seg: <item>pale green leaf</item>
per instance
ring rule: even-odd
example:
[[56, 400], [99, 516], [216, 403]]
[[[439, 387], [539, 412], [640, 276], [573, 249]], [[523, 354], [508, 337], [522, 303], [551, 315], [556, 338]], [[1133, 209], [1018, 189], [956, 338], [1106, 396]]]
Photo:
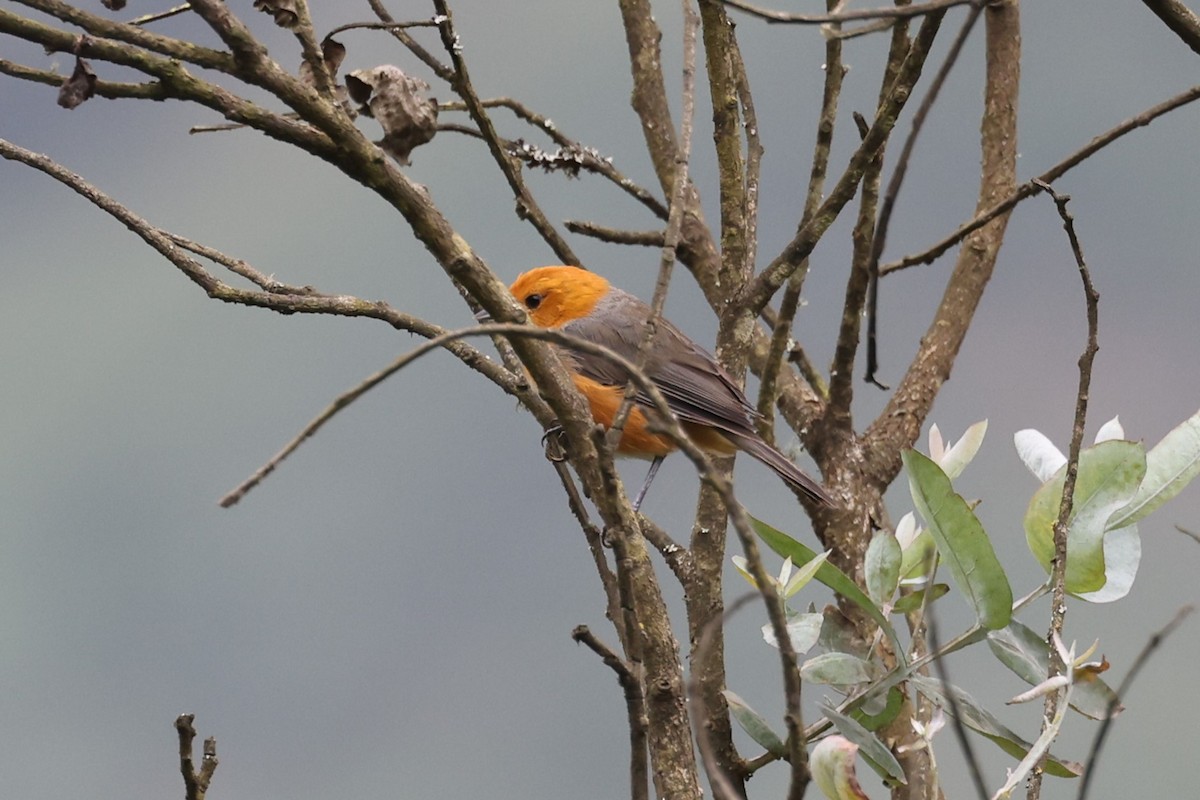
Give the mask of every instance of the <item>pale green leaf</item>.
[[1146, 454], [1146, 474], [1138, 490], [1127, 506], [1121, 509], [1109, 522], [1109, 527], [1113, 529], [1123, 527], [1141, 519], [1178, 494], [1200, 471], [1200, 411], [1194, 416], [1183, 422], [1171, 431]]
[[800, 668], [801, 679], [809, 682], [828, 685], [847, 686], [868, 682], [872, 679], [872, 670], [869, 663], [850, 654], [838, 652], [828, 652], [816, 656], [804, 662]]
[[1011, 617], [1012, 597], [1011, 588], [989, 540], [981, 525], [963, 498], [953, 491], [949, 480], [938, 466], [922, 454], [909, 449], [902, 456], [909, 478], [910, 489], [916, 506], [924, 518], [942, 559], [958, 587], [972, 604], [981, 625], [989, 630], [1004, 627]]
[[852, 718], [836, 710], [827, 700], [820, 703], [820, 710], [832, 723], [841, 734], [859, 747], [862, 754], [880, 774], [898, 783], [908, 785], [902, 768], [889, 749], [873, 734]]
[[922, 529], [903, 551], [900, 573], [902, 580], [911, 581], [922, 579], [936, 566], [936, 546], [932, 536], [927, 529]]
[[946, 595], [950, 589], [949, 585], [944, 583], [937, 583], [927, 588], [912, 592], [899, 598], [893, 606], [892, 614], [903, 614], [915, 611], [925, 602], [926, 593], [930, 594], [929, 601], [931, 603]]
[[783, 588], [784, 598], [790, 598], [811, 581], [826, 561], [829, 555], [829, 550], [819, 554], [806, 564], [801, 565], [790, 577]]
[[[794, 613], [789, 610], [788, 614], [787, 629], [790, 641], [795, 652], [803, 653], [812, 648], [818, 641], [824, 619], [823, 615], [819, 613]], [[778, 648], [778, 642], [772, 625], [768, 623], [762, 627], [762, 634], [765, 641], [773, 647]]]
[[[1104, 535], [1111, 517], [1129, 502], [1141, 483], [1146, 471], [1146, 454], [1140, 443], [1118, 440], [1110, 440], [1083, 450], [1080, 456], [1067, 544], [1066, 589], [1073, 593], [1094, 592], [1105, 585]], [[1024, 525], [1030, 551], [1049, 573], [1054, 553], [1053, 527], [1058, 515], [1065, 477], [1065, 468], [1035, 492], [1025, 516]]]
[[[905, 650], [889, 620], [856, 583], [834, 565], [826, 562], [817, 570], [816, 579], [823, 584], [859, 607], [879, 625], [886, 635], [903, 667], [906, 663], [903, 654]], [[791, 557], [795, 564], [805, 565], [819, 556], [816, 552], [777, 529], [751, 516], [751, 525], [763, 542], [782, 557]]]
[[[988, 633], [988, 645], [996, 657], [1026, 683], [1037, 686], [1049, 673], [1049, 651], [1045, 638], [1019, 621], [1014, 619], [1007, 628]], [[1116, 698], [1114, 691], [1098, 678], [1077, 680], [1071, 699], [1071, 707], [1085, 716], [1099, 720], [1107, 716], [1110, 705]], [[1122, 710], [1122, 706], [1116, 706], [1113, 717]]]
[[[952, 705], [943, 682], [925, 676], [910, 675], [909, 680], [921, 693], [951, 715], [958, 711], [958, 719], [967, 727], [983, 735], [1011, 756], [1020, 759], [1027, 755], [1032, 745], [1004, 725], [993, 715], [981, 706], [967, 693], [956, 687], [949, 687], [955, 701]], [[1044, 765], [1046, 774], [1066, 778], [1075, 778], [1082, 774], [1083, 768], [1081, 764], [1048, 756]]]
[[902, 554], [901, 548], [895, 536], [885, 531], [879, 531], [874, 535], [865, 555], [865, 576], [868, 594], [875, 603], [881, 607], [891, 601], [899, 583]]
[[738, 723], [753, 740], [768, 751], [777, 756], [784, 756], [787, 751], [783, 741], [772, 730], [764, 718], [750, 707], [742, 698], [732, 691], [724, 690], [723, 694], [729, 706], [731, 714]]

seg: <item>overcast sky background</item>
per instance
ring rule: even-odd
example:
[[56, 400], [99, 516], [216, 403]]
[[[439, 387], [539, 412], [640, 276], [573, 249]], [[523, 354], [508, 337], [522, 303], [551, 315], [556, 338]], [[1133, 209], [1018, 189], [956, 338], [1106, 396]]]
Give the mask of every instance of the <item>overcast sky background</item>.
[[[528, 414], [446, 355], [425, 357], [340, 415], [234, 509], [215, 504], [333, 398], [416, 343], [375, 321], [278, 315], [214, 302], [112, 220], [45, 176], [8, 161], [0, 169], [0, 625], [0, 781], [8, 798], [180, 796], [174, 716], [193, 711], [201, 736], [216, 735], [221, 759], [210, 798], [626, 797], [627, 743], [621, 694], [611, 673], [568, 636], [582, 622], [613, 642], [594, 570]], [[157, 224], [235, 255], [289, 283], [381, 300], [454, 328], [471, 317], [437, 266], [390, 208], [322, 163], [250, 132], [188, 136], [189, 125], [217, 122], [209, 111], [180, 104], [91, 101], [71, 113], [56, 107], [54, 89], [0, 80], [0, 136], [58, 159]], [[1118, 413], [1131, 437], [1153, 443], [1197, 409], [1200, 387], [1195, 351], [1200, 164], [1194, 154], [1200, 110], [1188, 106], [1111, 147], [1062, 179], [1102, 301], [1089, 433]], [[1079, 279], [1052, 203], [1037, 198], [1015, 212], [993, 281], [933, 418], [952, 439], [978, 418], [991, 420], [985, 447], [958, 485], [985, 523], [1018, 594], [1043, 579], [1025, 546], [1020, 517], [1036, 484], [1011, 447], [1013, 432], [1036, 426], [1066, 449], [1085, 328]], [[1103, 130], [1197, 82], [1197, 58], [1138, 2], [1026, 3], [1021, 111], [1021, 177], [1035, 176]], [[479, 93], [517, 96], [646, 186], [655, 186], [633, 112], [624, 38], [615, 2], [460, 0], [453, 8]], [[763, 264], [791, 237], [802, 201], [822, 81], [823, 42], [817, 30], [774, 26], [737, 16], [765, 144], [760, 253]], [[1093, 797], [1179, 796], [1192, 789], [1200, 632], [1194, 619], [1166, 643], [1142, 674], [1110, 739]], [[983, 30], [974, 33], [921, 139], [896, 211], [885, 259], [919, 250], [970, 216], [976, 192]], [[1118, 683], [1150, 632], [1196, 598], [1200, 548], [1172, 525], [1200, 528], [1200, 494], [1194, 488], [1141, 525], [1144, 554], [1139, 579], [1127, 599], [1102, 607], [1071, 604], [1066, 633], [1085, 646], [1098, 637]], [[513, 211], [503, 180], [479, 143], [448, 132], [414, 153], [411, 172], [483, 258], [507, 280], [554, 257]], [[897, 381], [927, 323], [952, 260], [891, 276], [881, 285], [881, 379]], [[796, 333], [818, 364], [829, 363], [850, 252], [847, 224], [841, 223], [816, 252]], [[578, 218], [644, 230], [657, 222], [601, 180], [532, 175], [529, 180], [552, 220]], [[758, 637], [764, 614], [754, 607], [730, 623], [731, 688], [773, 719], [782, 718], [777, 657]], [[980, 648], [950, 661], [951, 673], [1028, 739], [1036, 737], [1039, 709], [1001, 707], [1023, 684]], [[847, 42], [848, 77], [831, 173], [837, 175], [856, 141], [848, 112], [873, 108], [883, 39]], [[789, 492], [765, 469], [750, 461], [738, 467], [737, 493], [752, 512], [814, 544]], [[645, 298], [652, 292], [658, 253], [573, 239], [587, 265]], [[645, 511], [686, 539], [697, 483], [687, 462], [670, 460], [659, 477]], [[435, 81], [384, 33], [356, 31], [341, 36], [349, 51], [343, 72], [389, 62]], [[683, 270], [676, 271], [667, 314], [701, 342], [711, 343], [716, 325]], [[716, 196], [709, 127], [701, 111], [692, 168], [714, 225]], [[665, 64], [677, 88], [681, 37], [677, 3], [660, 4]], [[363, 3], [314, 4], [319, 30], [370, 17]], [[237, 4], [290, 69], [299, 61], [293, 44], [246, 4]], [[953, 796], [970, 795], [956, 744], [945, 734], [938, 754]], [[3, 41], [0, 56], [69, 72], [70, 58]], [[1074, 715], [1057, 752], [1082, 759], [1096, 726]], [[778, 797], [787, 771], [776, 765], [751, 781], [751, 797]], [[1015, 762], [977, 739], [992, 789]], [[968, 612], [955, 597], [939, 604], [947, 635], [968, 624]], [[857, 382], [860, 428], [882, 405], [883, 395]], [[213, 38], [185, 16], [156, 26], [165, 34]], [[430, 16], [426, 3], [391, 4], [398, 19]], [[1049, 779], [1044, 797], [1074, 797], [1077, 784]], [[542, 140], [498, 111], [502, 134]], [[1045, 600], [1021, 615], [1035, 630], [1045, 628]], [[941, 55], [966, 12], [954, 10], [942, 30]], [[912, 506], [902, 485], [889, 496], [896, 519]], [[887, 795], [865, 766], [862, 781], [875, 799]], [[167, 6], [132, 3], [123, 18]], [[799, 601], [828, 601], [816, 587]], [[128, 78], [97, 64], [100, 77]]]

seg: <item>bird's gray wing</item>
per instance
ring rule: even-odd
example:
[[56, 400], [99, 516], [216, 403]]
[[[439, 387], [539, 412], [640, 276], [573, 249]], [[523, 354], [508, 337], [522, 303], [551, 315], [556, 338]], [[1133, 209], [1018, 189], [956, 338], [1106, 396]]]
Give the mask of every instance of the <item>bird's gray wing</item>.
[[[646, 352], [645, 372], [664, 396], [672, 410], [680, 420], [710, 426], [738, 434], [754, 432], [753, 423], [756, 413], [734, 381], [715, 359], [667, 321], [659, 320], [655, 340]], [[563, 332], [603, 346], [631, 361], [636, 361], [638, 347], [644, 334], [644, 325], [650, 314], [650, 308], [632, 295], [613, 289], [589, 315], [562, 326]], [[586, 377], [606, 385], [623, 386], [628, 382], [628, 373], [609, 359], [572, 349], [568, 356], [577, 370]], [[641, 406], [652, 407], [650, 399], [640, 392], [634, 398]]]

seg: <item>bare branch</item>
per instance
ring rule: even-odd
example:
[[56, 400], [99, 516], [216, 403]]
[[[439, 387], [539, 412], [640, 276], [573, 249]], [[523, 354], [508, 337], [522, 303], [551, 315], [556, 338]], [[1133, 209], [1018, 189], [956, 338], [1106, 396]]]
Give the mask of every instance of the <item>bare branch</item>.
[[644, 231], [629, 231], [610, 228], [586, 221], [568, 220], [563, 224], [570, 232], [595, 238], [608, 243], [663, 248], [665, 243], [665, 232], [660, 230]]
[[[714, 789], [714, 796], [723, 800], [737, 800], [744, 795], [744, 780], [747, 773], [744, 769], [734, 772], [719, 759], [714, 744], [713, 722], [722, 716], [727, 716], [727, 711], [722, 707], [714, 708], [697, 671], [693, 670], [688, 683], [689, 700], [694, 709], [692, 716], [695, 736], [706, 772]], [[693, 662], [704, 663], [723, 658], [723, 653], [716, 649], [721, 640], [721, 632], [727, 620], [759, 595], [754, 592], [746, 592], [718, 614], [715, 614], [704, 623], [697, 637]]]
[[841, 11], [824, 14], [800, 14], [770, 10], [739, 0], [720, 0], [725, 4], [771, 23], [800, 24], [808, 25], [838, 23], [861, 20], [890, 20], [905, 19], [937, 13], [959, 5], [972, 5], [978, 7], [984, 4], [978, 0], [931, 0], [922, 4], [878, 8], [874, 9]]
[[[586, 153], [595, 152], [577, 140], [565, 135], [552, 120], [531, 110], [524, 104], [512, 98], [500, 97], [480, 101], [483, 108], [503, 107], [510, 110], [517, 116], [539, 129], [561, 148], [568, 151]], [[624, 175], [613, 165], [611, 159], [597, 156], [580, 165], [590, 172], [601, 175], [648, 208], [660, 219], [667, 220], [669, 213], [665, 206], [647, 190]], [[439, 108], [445, 110], [467, 110], [467, 104], [460, 102], [439, 103]], [[511, 142], [504, 140], [507, 149], [511, 148]]]
[[182, 714], [175, 721], [179, 742], [180, 769], [185, 783], [185, 800], [204, 800], [208, 788], [218, 763], [215, 738], [209, 737], [204, 741], [203, 758], [199, 772], [194, 769], [193, 742], [197, 734], [194, 725], [194, 714]]
[[[148, 31], [132, 23], [123, 23], [90, 13], [60, 0], [14, 0], [19, 3], [67, 23], [77, 26], [93, 36], [130, 44], [150, 52], [230, 74], [235, 72], [235, 61], [229, 54], [182, 40]], [[31, 26], [39, 24], [25, 20]]]
[[581, 265], [580, 261], [568, 244], [546, 218], [508, 154], [504, 145], [472, 85], [460, 40], [453, 24], [452, 15], [447, 0], [433, 0], [439, 19], [439, 28], [444, 46], [451, 59], [455, 75], [451, 83], [455, 91], [462, 97], [473, 120], [479, 128], [492, 155], [509, 185], [517, 204], [516, 211], [518, 217], [530, 222], [562, 263], [570, 265]]
[[[982, 774], [979, 760], [974, 752], [970, 738], [967, 734], [956, 694], [952, 687], [945, 658], [939, 655], [933, 658], [938, 677], [942, 683], [951, 712], [951, 724], [968, 766], [973, 783], [980, 800], [988, 800], [989, 796]], [[922, 608], [927, 626], [931, 652], [936, 653], [940, 650], [935, 616], [928, 609]], [[929, 597], [926, 593], [925, 604], [927, 605]]]
[[636, 800], [647, 800], [649, 796], [649, 766], [647, 760], [645, 706], [641, 682], [626, 663], [610, 648], [598, 639], [586, 625], [579, 625], [572, 631], [572, 639], [586, 646], [601, 657], [602, 661], [616, 673], [618, 681], [624, 692], [630, 736], [631, 758], [630, 772], [631, 784], [631, 799]]
[[[812, 161], [804, 208], [800, 222], [802, 228], [819, 206], [824, 189], [842, 85], [847, 70], [842, 61], [842, 49], [840, 40], [830, 39], [825, 42], [825, 75], [822, 104], [818, 120]], [[778, 380], [788, 345], [808, 269], [807, 257], [789, 280], [780, 303], [778, 315], [770, 324], [772, 331], [771, 343], [760, 376], [760, 390], [756, 408], [762, 417], [760, 432], [769, 442], [774, 442], [774, 410], [779, 390]], [[840, 0], [827, 0], [826, 5], [831, 11], [838, 6]]]
[[919, 77], [941, 22], [943, 12], [935, 12], [925, 18], [886, 100], [881, 103], [873, 124], [828, 197], [780, 254], [746, 288], [742, 302], [757, 315], [764, 308], [774, 294], [792, 275], [856, 192], [858, 184], [869, 163], [884, 146], [909, 96], [909, 92]]
[[1109, 730], [1117, 716], [1115, 712], [1121, 705], [1138, 674], [1154, 652], [1194, 610], [1194, 606], [1188, 605], [1179, 609], [1171, 620], [1162, 628], [1152, 635], [1132, 663], [1128, 672], [1110, 701], [1108, 711], [1101, 720], [1086, 762], [1086, 769], [1082, 777], [1077, 800], [1086, 800], [1093, 777], [1097, 770], [1100, 755]]
[[1186, 44], [1196, 53], [1200, 55], [1200, 18], [1184, 3], [1179, 0], [1143, 0], [1144, 4], [1157, 16]]
[[913, 117], [911, 131], [906, 138], [882, 201], [878, 221], [875, 227], [868, 266], [870, 281], [868, 292], [868, 333], [867, 362], [865, 380], [881, 386], [876, 377], [878, 367], [876, 337], [877, 307], [877, 293], [879, 260], [885, 245], [892, 212], [906, 173], [909, 161], [924, 123], [960, 53], [984, 8], [981, 4], [974, 4], [969, 12]]
[[[1074, 152], [1034, 179], [1046, 183], [1051, 183], [1108, 145], [1140, 127], [1145, 127], [1160, 116], [1200, 98], [1200, 84], [1168, 99], [1125, 121], [1091, 140], [1088, 144]], [[1022, 185], [1002, 200], [978, 212], [974, 218], [925, 251], [880, 266], [880, 276], [919, 264], [930, 264], [952, 247], [993, 220], [1009, 212], [1019, 203], [1037, 194], [1040, 190], [1034, 180]]]
[[159, 21], [188, 12], [192, 9], [189, 1], [160, 12], [156, 12], [144, 15], [131, 20], [126, 24], [137, 26], [142, 26]]
[[[454, 79], [454, 70], [442, 63], [431, 53], [410, 36], [404, 28], [393, 28], [391, 32], [393, 37], [403, 45], [428, 67], [443, 81], [452, 84]], [[386, 9], [381, 0], [368, 0], [368, 4], [379, 19], [385, 23], [394, 23], [395, 20]]]
[[[1061, 637], [1065, 620], [1069, 521], [1073, 512], [1074, 495], [1089, 398], [1093, 362], [1098, 349], [1098, 295], [1092, 282], [1074, 226], [1074, 220], [1067, 207], [1070, 197], [1058, 193], [1048, 184], [1039, 182], [1039, 187], [1052, 196], [1068, 237], [1084, 289], [1087, 325], [1087, 336], [1085, 348], [1079, 360], [1079, 378], [1074, 418], [1059, 513], [1053, 528], [1054, 556], [1051, 575], [1052, 595], [1050, 624], [1046, 639], [1050, 654], [1049, 678], [1061, 674], [1067, 666], [1061, 663], [1054, 642]], [[1045, 697], [1042, 730], [1047, 731], [1056, 717], [1061, 699], [1058, 693], [1049, 693]], [[1029, 775], [1027, 800], [1036, 800], [1040, 797], [1043, 769], [1040, 762]]]
[[346, 31], [363, 29], [370, 30], [382, 30], [393, 31], [418, 27], [437, 27], [438, 22], [432, 19], [398, 22], [365, 22], [349, 23], [338, 26], [327, 33], [325, 39]]
[[[162, 100], [171, 96], [165, 86], [159, 82], [127, 83], [97, 80], [92, 87], [94, 95], [110, 99], [139, 99]], [[31, 82], [58, 87], [68, 78], [53, 71], [34, 68], [0, 58], [0, 73]]]
[[[916, 440], [939, 389], [948, 377], [971, 320], [994, 269], [1008, 217], [1001, 217], [974, 235], [969, 246], [961, 248], [956, 265], [914, 359], [881, 414], [870, 425], [861, 440], [869, 455], [870, 481], [880, 487], [889, 485], [901, 467], [900, 452]], [[980, 136], [981, 164], [978, 207], [988, 208], [1014, 188], [1017, 153], [1017, 110], [1020, 64], [1019, 5], [1008, 2], [988, 7], [985, 13], [987, 62], [983, 117]]]

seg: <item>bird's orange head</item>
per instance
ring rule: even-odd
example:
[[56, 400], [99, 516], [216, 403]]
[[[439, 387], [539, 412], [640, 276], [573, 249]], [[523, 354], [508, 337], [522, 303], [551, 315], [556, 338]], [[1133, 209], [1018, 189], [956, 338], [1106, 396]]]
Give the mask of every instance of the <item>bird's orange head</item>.
[[510, 288], [513, 295], [523, 305], [534, 325], [545, 328], [558, 328], [576, 319], [587, 316], [610, 289], [608, 281], [596, 274], [574, 266], [545, 266], [530, 270], [519, 276]]

